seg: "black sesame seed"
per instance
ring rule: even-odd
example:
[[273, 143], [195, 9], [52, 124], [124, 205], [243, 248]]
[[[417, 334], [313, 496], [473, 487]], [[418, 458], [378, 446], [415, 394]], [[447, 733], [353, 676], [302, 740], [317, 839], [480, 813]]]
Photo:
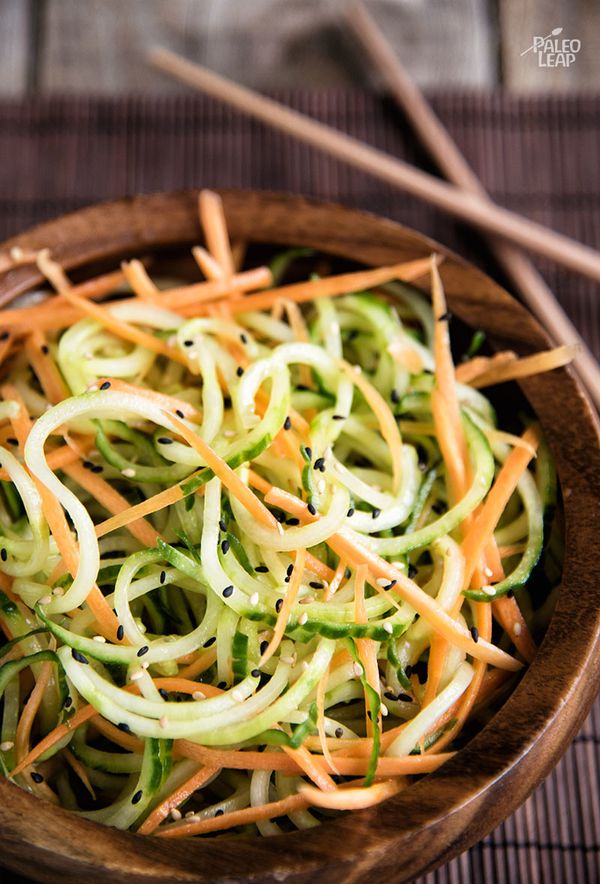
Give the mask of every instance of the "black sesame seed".
[[267, 640], [263, 640], [260, 645], [260, 651], [261, 655], [263, 655], [267, 649], [269, 645], [269, 643]]
[[183, 342], [185, 347], [192, 347], [194, 342], [192, 341], [194, 340], [186, 340]]
[[303, 384], [297, 384], [296, 386], [296, 390], [301, 391], [308, 391], [309, 389], [309, 387]]
[[391, 590], [396, 584], [397, 582], [395, 579], [391, 581], [391, 582], [384, 586], [384, 590], [387, 591]]
[[286, 520], [286, 524], [290, 526], [296, 526], [300, 524], [300, 522], [299, 518], [295, 517], [291, 517]]
[[344, 420], [346, 419], [344, 415], [336, 414], [335, 413], [332, 417], [333, 420], [338, 421]]
[[0, 551], [0, 557], [3, 562], [7, 562], [8, 554], [6, 548], [3, 547]]
[[226, 532], [227, 531], [227, 527], [225, 521], [222, 519], [220, 519], [219, 523], [219, 527], [222, 532]]
[[440, 514], [445, 511], [446, 508], [443, 503], [439, 502], [432, 504], [432, 505], [431, 510], [437, 514]]
[[106, 381], [101, 384], [99, 389], [102, 391], [104, 390], [108, 390], [111, 386], [111, 383], [108, 381]]
[[224, 397], [223, 402], [224, 408], [229, 410], [230, 406], [231, 408], [232, 402], [231, 398], [227, 396], [228, 397]]
[[138, 790], [133, 796], [131, 800], [131, 803], [135, 805], [135, 804], [139, 803], [143, 796], [143, 794], [142, 790]]
[[180, 409], [176, 409], [175, 413], [177, 417], [178, 417], [182, 419], [184, 418], [184, 414]]
[[5, 341], [3, 340], [7, 340], [10, 337], [10, 333], [6, 330], [5, 330], [0, 333], [0, 340]]
[[131, 733], [131, 730], [128, 724], [124, 723], [118, 723], [117, 726], [121, 731], [127, 733]]
[[339, 727], [335, 729], [335, 737], [339, 739], [343, 737], [343, 732], [344, 734], [343, 728]]
[[394, 693], [390, 691], [386, 691], [385, 693], [384, 691], [384, 698], [385, 698], [391, 701], [395, 701], [397, 699], [395, 694]]
[[120, 642], [123, 639], [124, 635], [124, 627], [123, 625], [119, 625], [117, 631], [116, 636], [117, 634], [117, 638]]
[[72, 657], [78, 662], [84, 664], [88, 664], [87, 658], [80, 652], [74, 648], [72, 650]]
[[166, 573], [163, 569], [160, 574], [160, 584], [163, 585], [166, 579]]
[[403, 702], [413, 702], [413, 698], [409, 695], [405, 693], [400, 693], [397, 698], [398, 701]]
[[374, 508], [372, 512], [372, 519], [374, 519], [378, 518], [381, 514], [381, 510], [378, 508]]
[[44, 776], [37, 772], [32, 772], [31, 775], [31, 779], [32, 779], [34, 783], [39, 784], [43, 782], [44, 780]]
[[87, 460], [84, 460], [83, 463], [83, 467], [86, 469], [92, 469], [94, 465], [91, 461]]
[[410, 564], [409, 563], [408, 570], [408, 575], [411, 579], [415, 577], [417, 573], [417, 569], [414, 565]]
[[6, 441], [7, 441], [7, 443], [13, 446], [17, 446], [18, 444], [18, 440], [14, 437], [8, 437]]
[[240, 339], [242, 343], [246, 344], [248, 340], [246, 334], [242, 333], [240, 335]]
[[325, 462], [323, 457], [320, 457], [315, 460], [313, 467], [314, 470], [325, 472]]
[[280, 598], [276, 601], [275, 608], [276, 612], [278, 613], [280, 612], [283, 605], [283, 600], [284, 599]]
[[234, 589], [233, 585], [228, 585], [223, 589], [222, 593], [223, 597], [228, 598], [233, 594]]
[[215, 811], [215, 817], [218, 817], [223, 815], [224, 813], [223, 809], [220, 809], [220, 808]]
[[293, 564], [289, 564], [286, 570], [286, 574], [289, 578], [293, 572], [294, 568], [294, 566]]
[[225, 681], [221, 681], [217, 684], [217, 688], [223, 690], [224, 690], [227, 688], [227, 684]]
[[356, 510], [352, 507], [350, 507], [347, 512], [347, 517], [351, 517], [354, 515], [355, 511]]
[[157, 440], [158, 443], [163, 445], [172, 444], [174, 440], [168, 437], [159, 437]]
[[316, 515], [316, 509], [313, 504], [309, 503], [307, 506], [307, 511], [308, 509], [309, 514], [314, 515], [312, 516]]
[[284, 422], [283, 427], [285, 431], [290, 430], [292, 425], [290, 416], [287, 416]]
[[256, 668], [251, 671], [251, 676], [255, 678], [259, 678], [260, 676], [260, 670]]
[[244, 373], [244, 369], [240, 366], [237, 366], [239, 367], [236, 370], [236, 375], [241, 378]]
[[479, 632], [476, 626], [471, 626], [470, 631], [471, 635], [474, 642], [477, 643], [479, 639]]
[[449, 321], [452, 317], [452, 313], [448, 311], [438, 317], [438, 321], [442, 322], [443, 321]]
[[163, 688], [159, 688], [159, 693], [163, 700], [167, 701], [169, 696], [167, 691]]
[[48, 346], [44, 344], [41, 348], [41, 352], [46, 355], [49, 353], [49, 348]]
[[309, 584], [310, 587], [314, 589], [322, 589], [324, 585], [320, 582], [316, 581], [311, 581]]
[[216, 641], [216, 637], [212, 635], [204, 644], [204, 648], [208, 648], [213, 645]]
[[390, 397], [391, 401], [395, 404], [398, 404], [400, 401], [400, 396], [397, 390], [395, 388], [391, 390]]
[[141, 657], [145, 655], [149, 651], [149, 647], [147, 646], [142, 646], [137, 652], [137, 657]]
[[265, 565], [260, 565], [255, 567], [255, 572], [260, 573], [268, 573], [269, 571], [268, 567]]
[[225, 554], [229, 551], [230, 547], [230, 541], [226, 539], [224, 539], [221, 543], [221, 549], [223, 554]]
[[306, 456], [309, 460], [312, 459], [312, 450], [309, 446], [305, 446], [304, 451]]
[[67, 696], [65, 700], [63, 705], [65, 709], [67, 709], [72, 705], [73, 701], [72, 697], [71, 696]]
[[103, 472], [103, 467], [100, 465], [93, 465], [91, 468], [91, 472], [95, 474], [98, 474]]

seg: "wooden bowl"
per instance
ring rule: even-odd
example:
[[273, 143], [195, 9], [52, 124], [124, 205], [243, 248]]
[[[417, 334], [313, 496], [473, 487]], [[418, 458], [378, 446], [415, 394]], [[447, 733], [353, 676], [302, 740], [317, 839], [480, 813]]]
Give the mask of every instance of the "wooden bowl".
[[[555, 612], [535, 660], [512, 695], [489, 724], [442, 768], [376, 808], [343, 816], [312, 830], [263, 839], [223, 838], [172, 843], [98, 826], [39, 800], [0, 777], [0, 864], [41, 881], [146, 882], [370, 881], [375, 873], [381, 880], [408, 881], [452, 858], [489, 832], [520, 805], [559, 759], [589, 710], [598, 688], [597, 669], [600, 659], [600, 594], [596, 572], [600, 551], [600, 461], [598, 424], [570, 370], [558, 370], [522, 381], [521, 388], [543, 426], [555, 458], [564, 498], [566, 541], [563, 584]], [[232, 237], [256, 242], [313, 246], [337, 256], [376, 265], [424, 256], [435, 250], [447, 254], [441, 270], [453, 315], [487, 332], [492, 345], [525, 354], [548, 346], [546, 335], [527, 312], [487, 276], [424, 237], [397, 224], [360, 212], [280, 194], [225, 192], [223, 198]], [[195, 191], [135, 197], [82, 210], [38, 227], [3, 245], [35, 249], [50, 247], [53, 257], [72, 270], [167, 246], [185, 246], [200, 240]], [[25, 265], [0, 275], [0, 305], [40, 282], [36, 268]]]

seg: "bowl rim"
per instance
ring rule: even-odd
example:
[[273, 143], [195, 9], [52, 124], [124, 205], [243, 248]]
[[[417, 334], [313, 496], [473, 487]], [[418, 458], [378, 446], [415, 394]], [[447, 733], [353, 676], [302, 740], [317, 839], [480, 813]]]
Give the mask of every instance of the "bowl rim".
[[[31, 875], [31, 855], [42, 864], [35, 872], [40, 880], [54, 880], [66, 867], [106, 882], [117, 872], [124, 881], [182, 881], [303, 880], [327, 872], [345, 880], [365, 880], [375, 868], [396, 880], [412, 880], [469, 847], [512, 812], [557, 762], [591, 706], [598, 688], [594, 683], [593, 664], [600, 662], [600, 616], [593, 566], [599, 555], [600, 425], [571, 370], [562, 369], [518, 383], [541, 422], [554, 455], [563, 491], [566, 547], [562, 587], [556, 609], [534, 662], [492, 721], [440, 769], [376, 808], [345, 815], [312, 830], [243, 842], [243, 851], [233, 851], [239, 837], [185, 841], [185, 848], [165, 858], [162, 840], [101, 827], [39, 800], [0, 777], [0, 844], [9, 867]], [[329, 240], [322, 251], [366, 263], [388, 263], [438, 252], [445, 257], [440, 269], [452, 312], [471, 325], [488, 331], [491, 343], [525, 352], [548, 346], [548, 338], [528, 312], [480, 270], [433, 240], [396, 222], [363, 211], [296, 196], [259, 191], [220, 190], [232, 234], [261, 242], [309, 245], [323, 235]], [[184, 245], [202, 239], [196, 215], [197, 189], [135, 196], [98, 204], [41, 224], [5, 242], [0, 249], [48, 247], [67, 270], [107, 257], [146, 251], [165, 245]], [[42, 280], [35, 267], [28, 265], [0, 272], [0, 305]], [[29, 858], [25, 865], [19, 849], [28, 844]]]

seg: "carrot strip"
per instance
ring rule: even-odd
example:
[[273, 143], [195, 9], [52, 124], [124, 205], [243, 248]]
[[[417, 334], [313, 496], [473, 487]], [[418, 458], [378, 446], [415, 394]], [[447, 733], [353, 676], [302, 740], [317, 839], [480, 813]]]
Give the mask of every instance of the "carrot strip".
[[527, 662], [531, 662], [536, 655], [537, 649], [517, 602], [514, 597], [503, 596], [493, 601], [492, 606], [493, 614], [503, 628], [507, 633], [519, 651]]
[[169, 414], [170, 419], [177, 431], [194, 450], [205, 460], [207, 465], [228, 489], [244, 506], [253, 516], [265, 526], [277, 529], [279, 524], [273, 515], [251, 491], [223, 459], [219, 457], [209, 445], [181, 421]]
[[340, 359], [336, 361], [340, 367], [360, 391], [378, 420], [381, 433], [388, 446], [392, 462], [393, 487], [396, 492], [399, 487], [402, 469], [402, 441], [397, 424], [389, 406], [378, 391], [357, 369], [344, 360]]
[[283, 745], [282, 749], [287, 756], [296, 762], [301, 771], [307, 775], [317, 786], [321, 790], [325, 792], [332, 792], [337, 791], [337, 786], [330, 776], [318, 763], [318, 758], [310, 754], [307, 749], [302, 746], [296, 749]]
[[141, 261], [137, 259], [121, 262], [121, 270], [126, 280], [136, 295], [141, 299], [154, 304], [160, 304], [160, 293], [158, 288], [149, 276], [145, 267]]
[[210, 778], [214, 775], [218, 768], [202, 767], [176, 789], [156, 807], [137, 830], [138, 834], [149, 835], [153, 833], [160, 824], [171, 812], [182, 804], [196, 791], [206, 784]]
[[94, 801], [96, 799], [96, 793], [90, 781], [84, 765], [74, 756], [70, 750], [65, 748], [62, 753], [70, 766], [79, 778]]
[[495, 367], [479, 375], [471, 381], [471, 386], [476, 389], [545, 372], [568, 365], [579, 352], [579, 345], [565, 345], [513, 361], [501, 366]]
[[471, 384], [474, 379], [488, 370], [502, 367], [516, 360], [518, 356], [512, 351], [500, 351], [491, 356], [477, 356], [457, 366], [455, 370], [456, 381], [463, 384]]
[[166, 838], [177, 838], [217, 831], [289, 814], [294, 811], [305, 808], [308, 804], [307, 800], [296, 793], [284, 799], [257, 807], [249, 807], [218, 816], [197, 821], [185, 820], [178, 824], [156, 831], [155, 836]]
[[222, 269], [227, 278], [231, 278], [235, 271], [228, 234], [222, 199], [217, 193], [207, 190], [202, 190], [199, 195], [198, 202], [199, 216], [209, 251]]
[[35, 685], [24, 707], [16, 729], [15, 744], [15, 752], [17, 760], [21, 761], [27, 754], [28, 747], [31, 731], [35, 717], [39, 709], [47, 686], [51, 675], [53, 663], [49, 661], [42, 664], [41, 670]]
[[323, 792], [307, 784], [300, 784], [299, 789], [299, 795], [305, 798], [309, 804], [324, 808], [342, 810], [355, 810], [370, 807], [383, 801], [399, 792], [402, 787], [397, 781], [387, 780], [368, 787], [338, 789], [334, 792]]
[[213, 648], [206, 651], [202, 654], [193, 662], [179, 671], [179, 676], [187, 679], [191, 679], [204, 672], [212, 666], [216, 659], [216, 649]]
[[222, 267], [206, 249], [200, 246], [196, 246], [192, 248], [192, 254], [197, 264], [208, 280], [221, 280], [225, 278], [225, 273]]
[[259, 662], [259, 667], [263, 667], [267, 661], [271, 658], [279, 646], [285, 632], [293, 605], [294, 605], [301, 583], [305, 567], [306, 552], [303, 548], [297, 551], [294, 566], [289, 585], [279, 612], [272, 637]]
[[48, 349], [44, 333], [38, 329], [34, 329], [25, 341], [25, 352], [47, 398], [53, 405], [69, 397], [70, 393], [64, 380], [55, 362], [48, 354]]
[[[95, 497], [101, 505], [113, 515], [128, 511], [131, 505], [120, 493], [101, 477], [87, 470], [79, 462], [64, 466], [64, 472], [73, 479], [83, 488]], [[127, 528], [132, 535], [145, 547], [155, 547], [160, 536], [154, 527], [144, 519], [139, 519], [128, 523]]]

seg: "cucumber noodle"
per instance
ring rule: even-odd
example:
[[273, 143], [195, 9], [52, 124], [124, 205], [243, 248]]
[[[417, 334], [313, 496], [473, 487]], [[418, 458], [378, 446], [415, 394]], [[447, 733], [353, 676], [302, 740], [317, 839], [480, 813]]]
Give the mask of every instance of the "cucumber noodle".
[[[493, 694], [511, 687], [523, 648], [517, 636], [541, 632], [559, 573], [559, 540], [552, 517], [555, 500], [554, 471], [544, 443], [517, 480], [495, 528], [502, 573], [482, 583], [466, 578], [464, 537], [516, 443], [498, 430], [489, 399], [466, 383], [456, 385], [466, 454], [465, 491], [455, 495], [431, 404], [436, 381], [435, 321], [427, 298], [408, 284], [394, 281], [377, 290], [307, 300], [301, 310], [274, 289], [268, 309], [230, 312], [226, 300], [183, 310], [162, 282], [150, 300], [124, 289], [102, 307], [118, 327], [94, 313], [60, 325], [60, 318], [30, 335], [26, 308], [9, 350], [0, 409], [0, 577], [0, 625], [8, 638], [0, 653], [0, 768], [22, 787], [95, 821], [170, 837], [230, 828], [267, 835], [314, 826], [322, 820], [321, 807], [365, 806], [423, 773], [433, 771], [490, 712]], [[277, 253], [271, 267], [279, 280], [306, 250]], [[487, 642], [476, 630], [478, 606], [491, 610], [495, 621]], [[441, 629], [448, 641], [435, 677], [428, 665]], [[132, 327], [154, 337], [157, 349], [127, 335]], [[497, 600], [515, 597], [511, 603], [513, 635]], [[363, 804], [347, 784], [366, 790]]]

